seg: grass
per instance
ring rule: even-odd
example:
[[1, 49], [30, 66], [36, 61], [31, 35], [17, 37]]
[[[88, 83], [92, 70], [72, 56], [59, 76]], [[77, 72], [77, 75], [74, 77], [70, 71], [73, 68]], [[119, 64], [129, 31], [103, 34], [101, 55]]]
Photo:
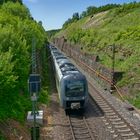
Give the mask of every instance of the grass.
[[130, 96], [127, 100], [132, 104], [138, 108], [140, 108], [140, 96], [137, 92], [135, 95], [136, 96], [131, 97]]
[[42, 87], [39, 99], [40, 104], [41, 103], [43, 103], [48, 105], [50, 101], [50, 95], [49, 97], [50, 91], [50, 75], [49, 62], [48, 57], [49, 55], [47, 50], [46, 52], [46, 47], [44, 47], [41, 52], [41, 58], [42, 56], [41, 60], [42, 58]]
[[6, 140], [6, 139], [1, 133], [0, 131], [0, 140]]
[[[7, 98], [2, 99], [2, 98], [0, 99], [4, 101], [2, 102], [1, 100], [0, 105], [0, 120], [5, 120], [9, 118], [18, 120], [19, 121], [23, 123], [25, 119], [25, 115], [28, 110], [30, 109], [31, 105], [29, 98], [27, 95], [20, 94], [19, 93], [15, 93], [15, 95], [14, 93], [12, 98], [12, 96], [8, 98], [10, 98], [10, 100]], [[27, 94], [27, 92], [25, 93]]]
[[[26, 115], [28, 111], [32, 109], [32, 105], [30, 97], [28, 91], [23, 92], [25, 93], [20, 94], [16, 92], [17, 90], [13, 91], [10, 91], [13, 96], [12, 97], [11, 95], [9, 100], [9, 96], [5, 96], [3, 100], [3, 98], [0, 98], [0, 121], [4, 121], [10, 118], [18, 121], [22, 124], [24, 124], [26, 120]], [[44, 51], [43, 49], [41, 55], [43, 63], [42, 64], [43, 70], [42, 77], [45, 77], [42, 80], [42, 89], [39, 98], [38, 102], [41, 103], [49, 104], [49, 92], [50, 94], [49, 70], [48, 63], [46, 63], [47, 57], [48, 54], [44, 53], [46, 52], [46, 47]], [[0, 140], [5, 140], [1, 133], [0, 134]]]

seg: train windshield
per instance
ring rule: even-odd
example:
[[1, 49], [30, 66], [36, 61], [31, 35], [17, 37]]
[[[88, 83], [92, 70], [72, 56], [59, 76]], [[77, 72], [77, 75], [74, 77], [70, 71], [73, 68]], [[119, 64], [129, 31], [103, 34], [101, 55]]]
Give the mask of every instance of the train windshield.
[[84, 94], [85, 89], [84, 82], [82, 81], [74, 81], [70, 83], [67, 83], [66, 88], [66, 96], [68, 97], [72, 97], [83, 96]]

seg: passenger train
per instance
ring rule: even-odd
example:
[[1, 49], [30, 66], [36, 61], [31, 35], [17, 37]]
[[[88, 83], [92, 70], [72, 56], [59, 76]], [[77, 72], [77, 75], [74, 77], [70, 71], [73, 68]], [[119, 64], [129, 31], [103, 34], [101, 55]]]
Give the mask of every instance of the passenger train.
[[88, 87], [86, 78], [75, 66], [63, 53], [61, 53], [59, 49], [51, 45], [49, 47], [53, 64], [53, 67], [55, 74], [56, 85], [59, 96], [60, 102], [60, 106], [66, 110], [73, 109], [81, 109], [83, 110], [88, 99]]

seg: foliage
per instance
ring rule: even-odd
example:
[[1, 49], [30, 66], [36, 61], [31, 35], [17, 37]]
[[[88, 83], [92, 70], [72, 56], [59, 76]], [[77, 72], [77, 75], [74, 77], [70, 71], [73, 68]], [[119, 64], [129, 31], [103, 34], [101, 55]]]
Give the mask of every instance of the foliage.
[[121, 6], [120, 5], [114, 4], [106, 4], [108, 5], [97, 7], [93, 6], [89, 6], [86, 11], [83, 11], [79, 16], [79, 13], [74, 13], [72, 17], [73, 18], [68, 18], [67, 22], [66, 20], [65, 23], [64, 22], [63, 27], [64, 29], [68, 27], [68, 25], [79, 20], [79, 19], [83, 18], [87, 16], [91, 16], [98, 13], [109, 10], [110, 9], [117, 7]]
[[139, 41], [140, 39], [140, 25], [136, 26], [129, 27], [124, 31], [119, 32], [117, 36], [116, 41], [121, 40], [130, 39], [135, 41]]
[[[68, 39], [72, 42], [75, 43], [79, 42], [82, 37], [84, 36], [84, 31], [83, 33], [82, 29], [78, 28], [75, 28], [73, 25], [73, 28], [72, 28], [68, 31], [69, 37]], [[76, 29], [76, 33], [75, 31]]]
[[[67, 39], [72, 42], [81, 44], [83, 45], [85, 49], [83, 50], [87, 50], [89, 49], [91, 53], [94, 52], [94, 54], [100, 52], [101, 60], [102, 63], [108, 66], [111, 66], [109, 62], [109, 60], [104, 59], [105, 54], [104, 56], [103, 54], [105, 50], [109, 54], [108, 50], [106, 50], [108, 45], [110, 45], [114, 43], [118, 46], [116, 49], [121, 51], [116, 59], [116, 69], [120, 69], [125, 71], [129, 69], [130, 65], [133, 65], [133, 61], [136, 54], [133, 52], [139, 52], [138, 45], [139, 47], [140, 33], [140, 28], [139, 21], [140, 23], [139, 17], [140, 19], [139, 12], [140, 12], [139, 8], [135, 8], [140, 4], [138, 3], [137, 5], [135, 4], [134, 10], [130, 11], [126, 14], [122, 16], [122, 14], [120, 15], [116, 15], [114, 19], [114, 11], [119, 10], [119, 8], [112, 9], [112, 10], [101, 18], [105, 19], [97, 26], [97, 22], [99, 23], [102, 15], [99, 18], [98, 16], [94, 18], [93, 19], [93, 24], [92, 28], [82, 29], [82, 25], [80, 26], [78, 25], [79, 21], [76, 23], [71, 24], [66, 30], [65, 28], [65, 34]], [[82, 23], [85, 27], [87, 19], [84, 24]], [[132, 52], [132, 56], [130, 58], [129, 56]], [[125, 59], [125, 62], [119, 60]], [[135, 44], [135, 50], [133, 47]], [[130, 5], [132, 4], [128, 4], [128, 6]], [[131, 61], [132, 59], [132, 63], [130, 63]], [[96, 23], [95, 20], [97, 21]]]
[[43, 103], [48, 105], [50, 100], [49, 96], [50, 92], [50, 71], [49, 62], [47, 62], [51, 60], [48, 59], [49, 57], [48, 51], [46, 51], [46, 45], [45, 47], [41, 49], [41, 57], [42, 67], [42, 71], [41, 76], [42, 76], [41, 78], [42, 82], [41, 80], [42, 85], [41, 94], [40, 92], [39, 102]]
[[128, 100], [128, 101], [135, 106], [139, 108], [140, 108], [140, 102], [139, 104], [140, 98], [139, 92], [136, 94], [134, 94], [136, 95], [126, 99]]
[[6, 140], [2, 134], [0, 132], [0, 140]]
[[135, 2], [127, 3], [129, 4], [124, 4], [116, 9], [115, 11], [116, 13], [114, 14], [125, 14], [131, 10], [135, 8], [139, 8], [140, 7], [140, 3], [138, 3], [134, 1]]
[[133, 2], [132, 2], [128, 4], [123, 4], [122, 6], [118, 4], [109, 4], [102, 6], [98, 7], [92, 6], [87, 7], [86, 11], [83, 11], [79, 16], [79, 13], [74, 13], [72, 17], [73, 18], [68, 18], [67, 22], [66, 20], [65, 23], [64, 22], [63, 27], [64, 29], [68, 27], [68, 25], [76, 21], [77, 21], [82, 18], [89, 16], [93, 17], [94, 14], [95, 16], [95, 14], [103, 12], [109, 10], [116, 8], [115, 13], [115, 15], [122, 13], [124, 14], [131, 9], [140, 7], [140, 3], [136, 3], [135, 1]]
[[15, 3], [17, 4], [11, 2], [7, 2], [7, 3], [2, 5], [1, 10], [2, 11], [6, 13], [6, 14], [10, 14], [14, 16], [18, 16], [18, 17], [23, 19], [28, 18], [30, 18], [30, 14], [28, 9], [24, 6], [19, 3]]
[[30, 69], [31, 57], [31, 53], [32, 41], [34, 37], [36, 41], [36, 46], [37, 48], [41, 48], [45, 43], [46, 39], [46, 35], [45, 31], [41, 25], [35, 21], [31, 19], [31, 17], [29, 11], [24, 5], [20, 5], [19, 3], [8, 2], [3, 4], [0, 8], [0, 63], [0, 120], [3, 119], [11, 118], [21, 120], [19, 121], [24, 121], [25, 115], [25, 114], [31, 107], [30, 99], [27, 95], [27, 81]]
[[82, 18], [86, 16], [94, 15], [95, 14], [105, 11], [118, 7], [120, 7], [120, 5], [118, 4], [108, 4], [103, 6], [97, 7], [93, 6], [89, 6], [86, 11], [83, 11], [83, 13], [81, 15]]
[[54, 35], [60, 31], [60, 29], [55, 29], [57, 30], [50, 30], [46, 32], [46, 33], [48, 37], [49, 38], [54, 37], [52, 36], [56, 36]]
[[80, 19], [79, 14], [80, 13], [74, 13], [71, 19], [70, 17], [63, 25], [63, 28], [65, 28], [71, 23], [78, 21]]
[[0, 5], [9, 1], [12, 2], [17, 3], [18, 1], [21, 5], [22, 4], [22, 0], [0, 0]]

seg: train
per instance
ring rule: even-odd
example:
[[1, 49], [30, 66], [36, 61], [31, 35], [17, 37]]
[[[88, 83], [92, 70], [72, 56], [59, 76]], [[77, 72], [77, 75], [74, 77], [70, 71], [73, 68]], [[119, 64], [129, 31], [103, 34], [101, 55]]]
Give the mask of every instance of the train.
[[53, 68], [55, 76], [56, 86], [58, 93], [59, 97], [60, 105], [63, 109], [68, 110], [74, 109], [83, 110], [85, 109], [85, 106], [88, 100], [88, 87], [87, 80], [86, 78], [70, 60], [69, 58], [62, 53], [59, 49], [52, 45], [49, 45], [49, 48], [53, 66]]

